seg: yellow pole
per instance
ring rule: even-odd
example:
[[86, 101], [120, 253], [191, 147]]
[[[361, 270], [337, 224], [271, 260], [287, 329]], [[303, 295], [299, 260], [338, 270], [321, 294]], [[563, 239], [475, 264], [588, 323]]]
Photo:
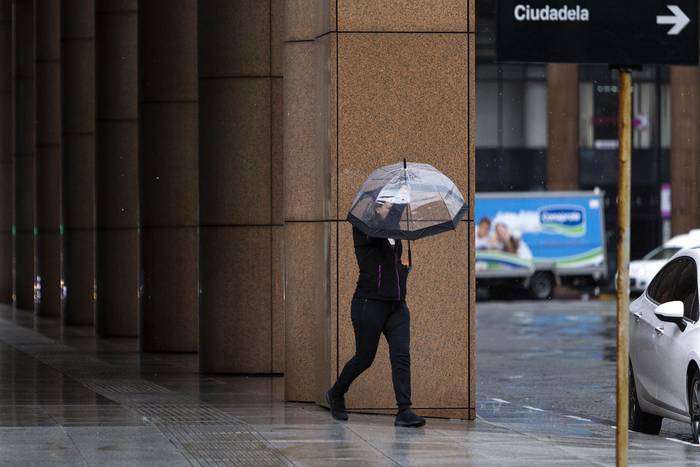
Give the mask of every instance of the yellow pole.
[[631, 108], [632, 82], [631, 71], [627, 69], [620, 69], [619, 76], [619, 165], [618, 188], [618, 228], [617, 261], [617, 365], [616, 383], [617, 388], [616, 401], [616, 463], [617, 467], [628, 467], [628, 420], [629, 350], [628, 346], [629, 328], [629, 259], [631, 176]]

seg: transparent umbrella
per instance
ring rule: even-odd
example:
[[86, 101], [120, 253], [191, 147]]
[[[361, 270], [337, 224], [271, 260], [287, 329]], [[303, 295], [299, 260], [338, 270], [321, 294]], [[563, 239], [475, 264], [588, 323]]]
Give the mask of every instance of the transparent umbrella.
[[460, 191], [450, 179], [430, 164], [409, 163], [405, 162], [382, 167], [374, 171], [365, 182], [353, 202], [347, 220], [367, 235], [373, 237], [415, 240], [455, 229], [467, 210], [467, 205]]

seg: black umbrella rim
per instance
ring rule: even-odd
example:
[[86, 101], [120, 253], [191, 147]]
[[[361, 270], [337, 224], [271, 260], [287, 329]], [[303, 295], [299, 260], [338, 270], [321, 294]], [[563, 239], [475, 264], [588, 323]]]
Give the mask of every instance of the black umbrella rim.
[[371, 237], [382, 238], [389, 238], [414, 241], [419, 239], [449, 231], [455, 230], [462, 218], [466, 215], [468, 208], [466, 201], [452, 220], [421, 229], [412, 231], [408, 231], [397, 229], [384, 229], [370, 228], [361, 220], [348, 211], [347, 221], [367, 235]]

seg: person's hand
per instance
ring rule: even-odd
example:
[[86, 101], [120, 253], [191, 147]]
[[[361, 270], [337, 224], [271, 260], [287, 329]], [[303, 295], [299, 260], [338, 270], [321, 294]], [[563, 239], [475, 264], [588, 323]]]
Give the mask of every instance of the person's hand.
[[403, 185], [399, 190], [397, 196], [402, 202], [407, 203], [409, 200], [410, 193], [409, 189], [407, 185]]
[[383, 219], [385, 219], [393, 206], [393, 204], [389, 202], [384, 202], [384, 203], [377, 205], [375, 209], [378, 216], [379, 216]]

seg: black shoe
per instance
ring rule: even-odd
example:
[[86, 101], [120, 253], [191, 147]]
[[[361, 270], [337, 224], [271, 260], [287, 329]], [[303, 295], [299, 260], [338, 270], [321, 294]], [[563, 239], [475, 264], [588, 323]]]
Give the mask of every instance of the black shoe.
[[348, 421], [348, 416], [346, 410], [345, 404], [344, 397], [332, 397], [330, 389], [326, 394], [326, 400], [329, 405], [331, 414], [334, 419], [342, 421]]
[[425, 418], [421, 417], [416, 414], [410, 409], [405, 409], [399, 413], [396, 417], [394, 425], [402, 427], [419, 427], [424, 426], [426, 422]]

